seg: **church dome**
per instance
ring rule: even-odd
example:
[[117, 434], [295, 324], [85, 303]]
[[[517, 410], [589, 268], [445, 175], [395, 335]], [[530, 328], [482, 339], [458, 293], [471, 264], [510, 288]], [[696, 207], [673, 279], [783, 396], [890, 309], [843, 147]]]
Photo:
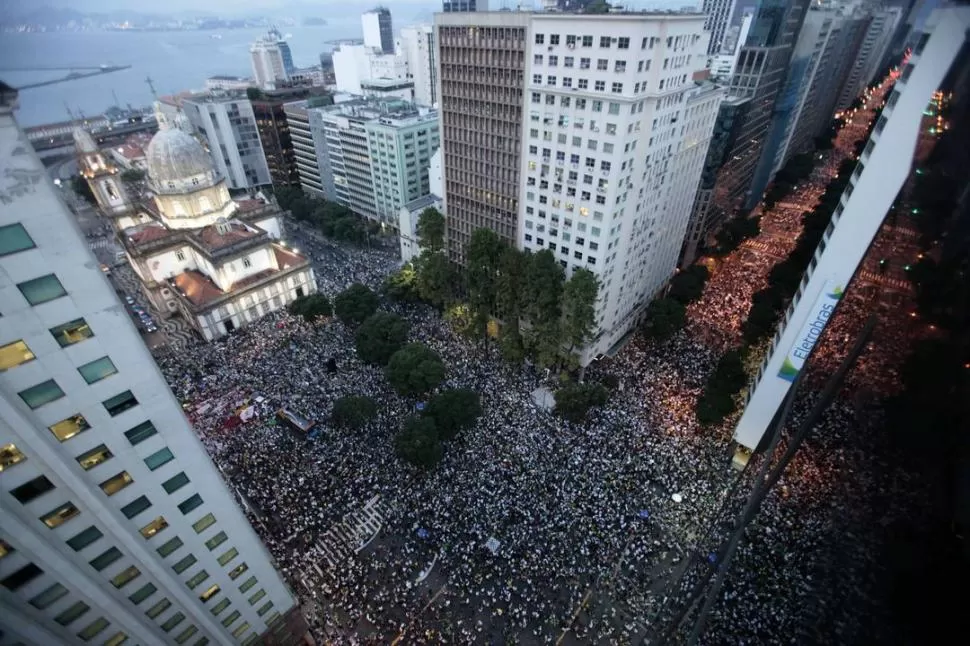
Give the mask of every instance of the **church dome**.
[[147, 149], [146, 158], [150, 179], [160, 188], [171, 182], [181, 184], [186, 180], [203, 175], [213, 180], [214, 171], [209, 155], [197, 140], [177, 127], [160, 129], [152, 139]]

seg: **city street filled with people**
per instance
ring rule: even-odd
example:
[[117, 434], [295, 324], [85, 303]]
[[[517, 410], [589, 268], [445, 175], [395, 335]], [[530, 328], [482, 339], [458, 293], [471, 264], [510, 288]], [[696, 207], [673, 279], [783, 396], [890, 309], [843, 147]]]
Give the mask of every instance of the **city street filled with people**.
[[[312, 322], [278, 311], [217, 342], [174, 345], [156, 351], [157, 360], [208, 449], [301, 600], [315, 635], [323, 643], [632, 644], [664, 633], [687, 599], [690, 581], [680, 576], [693, 557], [712, 550], [711, 530], [751, 484], [751, 468], [741, 474], [731, 466], [731, 423], [704, 429], [695, 421], [694, 404], [719, 354], [736, 341], [750, 297], [798, 234], [798, 217], [817, 197], [859, 133], [845, 132], [805, 185], [762, 218], [762, 234], [719, 261], [701, 299], [690, 308], [688, 328], [661, 345], [635, 337], [617, 355], [595, 362], [584, 378], [611, 384], [610, 401], [581, 424], [568, 423], [537, 406], [532, 393], [546, 382], [544, 371], [502, 363], [495, 345], [460, 338], [430, 306], [383, 301], [380, 308], [398, 313], [410, 323], [409, 339], [434, 348], [448, 368], [443, 388], [469, 388], [481, 393], [483, 416], [447, 445], [443, 461], [430, 472], [419, 472], [395, 456], [392, 438], [420, 402], [394, 393], [381, 370], [356, 358], [353, 330], [334, 318]], [[918, 514], [921, 492], [904, 472], [885, 470], [886, 440], [868, 431], [881, 423], [874, 391], [869, 398], [842, 397], [828, 410], [746, 533], [701, 643], [844, 643], [876, 641], [885, 609], [873, 600], [881, 582], [872, 573], [883, 531], [900, 515]], [[356, 281], [377, 290], [399, 263], [394, 252], [382, 247], [359, 249], [335, 244], [290, 221], [286, 240], [313, 260], [320, 291], [331, 298]], [[346, 395], [367, 395], [379, 403], [378, 416], [358, 432], [337, 428], [328, 423], [334, 400]], [[852, 299], [831, 325], [829, 334], [852, 337], [871, 308]], [[871, 384], [892, 383], [890, 359], [864, 359], [853, 375], [863, 370]], [[280, 422], [275, 414], [281, 407], [318, 423], [309, 436]], [[792, 419], [802, 420], [815, 398], [810, 388], [797, 401]], [[810, 367], [825, 376], [835, 358]], [[901, 348], [883, 348], [900, 360]], [[863, 298], [880, 299], [870, 288]]]

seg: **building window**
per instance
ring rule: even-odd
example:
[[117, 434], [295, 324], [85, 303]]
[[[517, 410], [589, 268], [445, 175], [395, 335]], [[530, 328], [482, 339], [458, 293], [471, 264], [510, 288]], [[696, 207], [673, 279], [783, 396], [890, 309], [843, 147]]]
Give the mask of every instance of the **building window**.
[[221, 622], [224, 627], [228, 627], [238, 619], [241, 614], [239, 610], [235, 610], [228, 615]]
[[18, 284], [18, 288], [30, 305], [34, 306], [65, 296], [67, 293], [60, 282], [54, 274], [47, 275]]
[[46, 476], [41, 475], [11, 490], [11, 494], [22, 504], [26, 504], [40, 496], [54, 489], [55, 487]]
[[125, 435], [132, 446], [136, 445], [154, 435], [158, 432], [150, 421], [146, 421], [125, 432]]
[[24, 402], [32, 409], [36, 409], [48, 403], [64, 397], [64, 393], [54, 380], [51, 379], [20, 392], [19, 395]]
[[218, 557], [217, 561], [221, 566], [225, 566], [235, 558], [238, 554], [238, 550], [233, 547], [228, 550]]
[[156, 550], [158, 554], [164, 558], [170, 555], [184, 545], [183, 542], [180, 538], [176, 536], [165, 543]]
[[264, 616], [267, 612], [273, 608], [273, 603], [274, 602], [270, 601], [265, 604], [259, 608], [257, 612], [260, 617]]
[[209, 575], [206, 570], [201, 570], [189, 579], [186, 584], [191, 590], [199, 586], [203, 582], [209, 578]]
[[90, 428], [90, 426], [84, 417], [80, 413], [56, 423], [48, 427], [51, 432], [59, 441], [63, 442]]
[[168, 527], [168, 523], [163, 516], [159, 516], [139, 530], [142, 535], [146, 540], [151, 538], [164, 529]]
[[100, 617], [76, 634], [81, 640], [86, 642], [89, 641], [102, 632], [110, 625], [109, 621], [103, 617]]
[[192, 526], [196, 533], [198, 534], [202, 532], [210, 526], [216, 522], [216, 520], [213, 514], [209, 513], [194, 523]]
[[0, 372], [4, 371], [35, 359], [35, 355], [21, 339], [14, 342], [0, 347]]
[[205, 542], [205, 544], [210, 551], [222, 543], [227, 540], [227, 535], [225, 531], [220, 531], [220, 532]]
[[103, 646], [119, 646], [128, 640], [128, 636], [123, 632], [119, 631], [112, 637], [105, 641]]
[[180, 611], [175, 613], [169, 618], [161, 625], [162, 631], [169, 632], [185, 619], [185, 615]]
[[622, 83], [614, 82], [611, 87], [611, 91], [614, 93], [622, 93], [623, 89], [623, 85]]
[[94, 335], [84, 318], [79, 318], [49, 329], [50, 332], [61, 347], [67, 347], [91, 337]]
[[242, 260], [242, 264], [244, 268], [249, 268], [253, 265], [252, 264], [249, 258], [245, 258]]
[[116, 416], [132, 408], [139, 403], [130, 390], [119, 394], [103, 402], [104, 407], [112, 417]]
[[144, 461], [150, 470], [154, 471], [174, 459], [174, 456], [168, 447], [166, 447], [145, 458]]
[[43, 610], [68, 594], [68, 589], [60, 583], [55, 583], [31, 599], [29, 603], [36, 608]]
[[155, 585], [151, 583], [147, 583], [131, 595], [130, 594], [129, 599], [133, 604], [138, 605], [155, 593], [157, 589]]
[[132, 483], [133, 479], [127, 471], [123, 471], [106, 480], [99, 485], [106, 495], [111, 496], [123, 489]]
[[78, 601], [55, 617], [55, 621], [62, 626], [66, 626], [72, 623], [85, 614], [90, 609], [88, 605], [82, 601]]
[[79, 515], [80, 511], [71, 502], [67, 502], [40, 517], [41, 521], [50, 528], [56, 528], [73, 518]]
[[249, 605], [253, 606], [263, 598], [266, 594], [264, 589], [260, 589], [260, 590], [249, 597], [248, 601]]
[[84, 470], [88, 470], [112, 458], [114, 454], [103, 444], [102, 444], [76, 457], [77, 461]]
[[28, 583], [43, 573], [42, 569], [32, 563], [28, 564], [15, 571], [0, 581], [0, 585], [11, 591], [15, 591]]
[[618, 37], [618, 49], [629, 49], [630, 41], [629, 37]]
[[250, 624], [244, 621], [243, 623], [233, 630], [232, 635], [234, 638], [238, 639], [244, 632], [250, 628]]
[[117, 373], [117, 369], [109, 357], [106, 356], [77, 367], [77, 369], [88, 385], [93, 384], [107, 377]]
[[6, 469], [25, 460], [26, 456], [12, 443], [0, 446], [0, 472], [2, 472]]
[[248, 570], [248, 565], [244, 562], [229, 572], [229, 577], [233, 580], [237, 579], [243, 573]]
[[166, 598], [159, 601], [150, 608], [145, 614], [151, 619], [155, 619], [171, 606], [171, 602]]
[[200, 601], [204, 603], [220, 592], [221, 588], [218, 584], [213, 584], [201, 594], [199, 596]]
[[111, 582], [117, 590], [122, 588], [136, 578], [142, 573], [134, 566], [130, 566], [111, 579]]
[[184, 261], [186, 257], [184, 251], [180, 250], [176, 252], [176, 259], [179, 261]]
[[190, 482], [189, 477], [183, 472], [179, 473], [161, 484], [166, 493], [171, 494]]
[[35, 244], [23, 226], [19, 223], [12, 224], [0, 227], [0, 256], [4, 256], [26, 250], [35, 248]]
[[190, 497], [178, 505], [179, 510], [185, 515], [189, 513], [203, 504], [203, 500], [199, 494], [195, 494]]
[[150, 501], [144, 494], [120, 509], [127, 519], [132, 519], [142, 512], [153, 506]]
[[75, 551], [80, 551], [103, 536], [102, 532], [96, 526], [90, 526], [66, 541], [69, 546]]
[[177, 644], [183, 644], [190, 638], [197, 633], [198, 629], [195, 625], [191, 625], [180, 633], [175, 639]]
[[217, 616], [229, 606], [231, 602], [228, 598], [222, 598], [216, 605], [212, 607], [211, 612], [214, 616]]
[[117, 547], [112, 547], [90, 561], [89, 563], [96, 571], [101, 571], [119, 559], [123, 555]]
[[192, 565], [197, 562], [197, 560], [192, 553], [181, 559], [171, 567], [178, 574], [180, 574], [190, 567]]

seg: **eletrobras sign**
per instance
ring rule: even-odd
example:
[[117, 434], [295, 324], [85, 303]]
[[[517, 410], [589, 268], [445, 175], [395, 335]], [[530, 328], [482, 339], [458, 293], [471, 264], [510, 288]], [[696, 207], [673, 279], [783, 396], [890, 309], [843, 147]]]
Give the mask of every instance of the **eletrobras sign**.
[[778, 373], [779, 377], [790, 382], [794, 381], [821, 335], [829, 321], [837, 305], [843, 294], [843, 287], [832, 280], [828, 280], [824, 285], [821, 293], [814, 303], [809, 316], [788, 352]]

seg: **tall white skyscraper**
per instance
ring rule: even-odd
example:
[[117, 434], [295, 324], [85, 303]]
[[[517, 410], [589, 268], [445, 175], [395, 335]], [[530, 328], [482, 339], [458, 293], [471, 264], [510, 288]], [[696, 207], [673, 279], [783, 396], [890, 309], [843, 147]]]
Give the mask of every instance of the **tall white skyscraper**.
[[712, 56], [720, 53], [724, 42], [725, 33], [730, 23], [737, 0], [703, 0], [701, 10], [706, 16], [704, 27], [710, 34], [710, 38], [707, 53]]
[[[272, 35], [266, 38], [262, 38], [254, 42], [250, 48], [254, 78], [258, 87], [265, 89], [273, 89], [280, 83], [287, 81], [289, 77], [287, 66], [287, 58], [289, 51], [287, 45], [285, 57], [279, 40]], [[291, 57], [288, 62], [292, 64]]]
[[420, 25], [401, 29], [400, 51], [407, 63], [408, 77], [414, 84], [414, 97], [416, 102], [423, 105], [432, 106], [437, 102], [436, 88], [437, 82], [437, 67], [435, 56], [434, 29], [432, 25]]
[[380, 49], [383, 54], [394, 54], [394, 44], [392, 20], [390, 10], [382, 6], [362, 14], [362, 21], [364, 44], [369, 47]]
[[970, 20], [970, 7], [954, 7], [935, 11], [926, 22], [926, 29], [888, 99], [818, 248], [772, 342], [767, 356], [755, 377], [748, 395], [748, 401], [733, 437], [741, 447], [752, 450], [759, 446], [769, 424], [784, 400], [791, 386], [838, 307], [843, 295], [899, 191], [910, 175], [915, 151], [923, 123], [923, 112], [966, 43]]
[[550, 249], [568, 273], [579, 267], [591, 269], [601, 280], [594, 337], [583, 357], [584, 362], [616, 345], [637, 322], [647, 303], [666, 284], [675, 269], [723, 90], [693, 78], [706, 64], [707, 38], [702, 14], [575, 14], [498, 12], [490, 13], [444, 13], [435, 15], [439, 55], [439, 88], [446, 211], [450, 252], [459, 260], [474, 228], [489, 227], [509, 242], [528, 250]]
[[12, 116], [15, 93], [0, 83], [0, 152], [7, 172], [0, 179], [0, 481], [3, 513], [0, 531], [0, 627], [3, 642], [52, 646], [71, 644], [204, 644], [298, 643], [306, 630], [299, 606], [209, 458], [84, 239], [75, 220]]

